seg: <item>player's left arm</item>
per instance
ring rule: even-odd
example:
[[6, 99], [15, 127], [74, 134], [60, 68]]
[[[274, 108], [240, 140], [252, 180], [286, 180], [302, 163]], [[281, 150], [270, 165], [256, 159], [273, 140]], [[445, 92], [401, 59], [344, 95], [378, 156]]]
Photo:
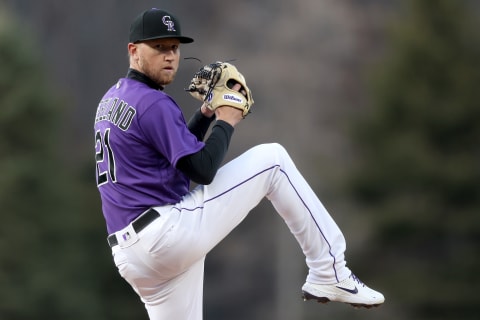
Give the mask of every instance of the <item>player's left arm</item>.
[[199, 184], [207, 185], [211, 183], [217, 172], [228, 150], [229, 144], [234, 131], [233, 126], [226, 122], [221, 120], [217, 120], [208, 139], [206, 140], [204, 148], [195, 153], [183, 157], [179, 159], [176, 165], [176, 168], [183, 172], [191, 180]]

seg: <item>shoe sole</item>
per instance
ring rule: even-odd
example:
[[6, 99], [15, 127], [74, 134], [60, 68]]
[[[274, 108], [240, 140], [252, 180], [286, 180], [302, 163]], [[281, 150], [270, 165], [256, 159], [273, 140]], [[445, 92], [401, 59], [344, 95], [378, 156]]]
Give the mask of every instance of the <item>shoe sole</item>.
[[[302, 291], [302, 297], [304, 301], [311, 300], [315, 300], [319, 303], [325, 304], [331, 301], [331, 300], [325, 297], [318, 297], [311, 294], [305, 291]], [[370, 309], [371, 308], [380, 306], [382, 304], [364, 304], [354, 303], [342, 302], [352, 306], [357, 309], [362, 308]]]

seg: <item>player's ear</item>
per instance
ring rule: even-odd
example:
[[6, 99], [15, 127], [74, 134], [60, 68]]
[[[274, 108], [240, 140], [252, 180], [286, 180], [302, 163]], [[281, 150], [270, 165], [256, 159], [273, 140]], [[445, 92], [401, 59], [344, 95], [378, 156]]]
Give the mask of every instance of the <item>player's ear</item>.
[[131, 43], [129, 43], [127, 47], [128, 51], [128, 55], [131, 68], [132, 67], [136, 64], [139, 59], [138, 56], [138, 48], [137, 44]]
[[132, 43], [128, 43], [128, 46], [127, 47], [129, 55], [132, 56], [136, 53], [137, 48], [136, 44]]

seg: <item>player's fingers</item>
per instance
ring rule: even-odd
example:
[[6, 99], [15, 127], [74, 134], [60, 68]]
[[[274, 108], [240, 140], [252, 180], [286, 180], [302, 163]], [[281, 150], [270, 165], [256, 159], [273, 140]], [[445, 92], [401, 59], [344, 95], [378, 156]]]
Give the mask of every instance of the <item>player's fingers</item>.
[[246, 97], [247, 93], [245, 89], [240, 85], [242, 84], [236, 83], [231, 89], [235, 91], [237, 91], [241, 93], [242, 95]]
[[242, 88], [241, 84], [237, 83], [234, 85], [233, 84], [232, 90], [236, 91], [240, 91], [241, 87]]

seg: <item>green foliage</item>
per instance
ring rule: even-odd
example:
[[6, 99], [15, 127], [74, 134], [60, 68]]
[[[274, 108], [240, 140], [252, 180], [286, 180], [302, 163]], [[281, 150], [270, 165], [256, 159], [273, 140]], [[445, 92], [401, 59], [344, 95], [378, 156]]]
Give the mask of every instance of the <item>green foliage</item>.
[[84, 201], [84, 199], [99, 199], [95, 189], [93, 173], [90, 181], [82, 180], [68, 163], [68, 151], [61, 125], [66, 113], [63, 107], [69, 105], [53, 94], [40, 61], [40, 52], [32, 39], [17, 26], [9, 25], [3, 21], [0, 27], [0, 123], [0, 205], [2, 222], [0, 226], [0, 319], [10, 320], [25, 319], [103, 319], [122, 318], [119, 313], [128, 318], [139, 318], [144, 315], [141, 305], [115, 272], [111, 259], [98, 201]]
[[382, 62], [374, 79], [373, 94], [375, 102], [371, 112], [365, 115], [354, 136], [361, 151], [358, 167], [351, 182], [351, 190], [356, 200], [365, 205], [376, 225], [376, 235], [372, 240], [371, 253], [379, 262], [378, 273], [397, 295], [390, 298], [398, 301], [418, 319], [473, 319], [479, 302], [474, 283], [479, 284], [480, 259], [477, 254], [480, 241], [480, 148], [480, 91], [478, 87], [480, 80], [480, 35], [476, 30], [464, 1], [449, 1], [411, 0], [407, 17], [395, 26], [392, 36], [392, 50], [387, 60]]

